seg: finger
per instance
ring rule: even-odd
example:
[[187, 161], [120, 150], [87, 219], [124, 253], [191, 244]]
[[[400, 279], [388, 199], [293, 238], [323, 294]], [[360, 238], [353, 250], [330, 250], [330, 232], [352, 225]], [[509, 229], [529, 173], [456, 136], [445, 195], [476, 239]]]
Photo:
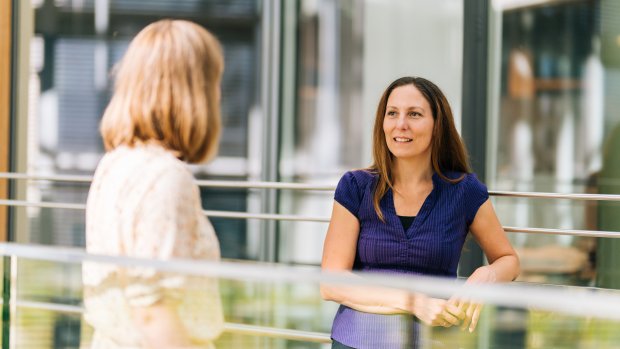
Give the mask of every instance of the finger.
[[467, 329], [471, 322], [473, 314], [473, 304], [469, 303], [467, 303], [464, 310], [465, 312], [465, 316], [461, 325], [461, 330], [463, 330]]
[[461, 320], [465, 317], [465, 311], [456, 304], [447, 304], [445, 308], [445, 311], [454, 316], [458, 319]]
[[464, 314], [469, 304], [469, 299], [464, 298], [460, 298], [458, 301], [457, 306], [460, 311]]
[[450, 323], [442, 318], [437, 318], [434, 322], [433, 320], [432, 326], [439, 326], [447, 328], [452, 326]]
[[469, 332], [472, 333], [475, 329], [477, 325], [480, 315], [482, 308], [482, 304], [476, 304], [475, 306], [475, 310], [474, 310], [471, 322], [469, 326]]
[[472, 318], [473, 315], [475, 310], [476, 310], [476, 303], [469, 303], [466, 311], [466, 315], [468, 318]]
[[445, 311], [441, 313], [441, 317], [442, 317], [444, 321], [450, 324], [450, 326], [457, 325], [460, 323], [460, 319], [453, 315]]

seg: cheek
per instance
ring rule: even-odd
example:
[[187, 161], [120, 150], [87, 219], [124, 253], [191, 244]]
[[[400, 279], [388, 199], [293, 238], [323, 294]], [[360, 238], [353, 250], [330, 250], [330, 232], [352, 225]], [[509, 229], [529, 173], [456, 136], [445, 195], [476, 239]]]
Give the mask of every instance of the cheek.
[[384, 121], [383, 124], [383, 131], [386, 136], [387, 139], [387, 135], [390, 133], [391, 129], [391, 128], [388, 122]]
[[434, 122], [430, 122], [426, 127], [425, 132], [427, 134], [429, 138], [432, 138], [434, 127]]

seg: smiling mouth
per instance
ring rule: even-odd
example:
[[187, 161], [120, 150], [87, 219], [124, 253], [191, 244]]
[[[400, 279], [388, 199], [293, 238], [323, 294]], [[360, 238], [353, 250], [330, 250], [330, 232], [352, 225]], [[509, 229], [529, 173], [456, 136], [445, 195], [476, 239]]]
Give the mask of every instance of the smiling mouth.
[[394, 137], [393, 140], [398, 143], [407, 143], [412, 142], [412, 140], [411, 138], [399, 137]]

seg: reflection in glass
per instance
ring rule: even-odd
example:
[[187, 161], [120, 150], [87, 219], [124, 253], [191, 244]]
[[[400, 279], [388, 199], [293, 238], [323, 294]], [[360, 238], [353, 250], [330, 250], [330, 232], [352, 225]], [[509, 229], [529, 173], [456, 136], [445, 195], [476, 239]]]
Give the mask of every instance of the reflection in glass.
[[[496, 144], [489, 144], [493, 154], [490, 164], [490, 189], [503, 190], [573, 193], [614, 193], [603, 182], [616, 177], [606, 164], [604, 145], [611, 139], [613, 126], [620, 122], [608, 103], [617, 92], [611, 87], [616, 79], [613, 67], [606, 64], [604, 58], [609, 53], [602, 49], [601, 40], [605, 34], [602, 28], [614, 21], [607, 13], [617, 13], [617, 7], [611, 7], [608, 2], [574, 1], [504, 10], [495, 4], [496, 16], [501, 16], [501, 47], [501, 60], [494, 74], [500, 74], [499, 114], [497, 115]], [[593, 284], [601, 261], [606, 258], [594, 238], [553, 235], [513, 234], [512, 238], [520, 253], [525, 269], [520, 279], [565, 284]], [[498, 199], [498, 215], [506, 225], [522, 227], [541, 227], [561, 229], [620, 230], [604, 222], [609, 220], [598, 207], [606, 207], [607, 203], [581, 203], [562, 200], [545, 201], [538, 199]]]
[[[190, 19], [213, 31], [221, 41], [226, 55], [226, 68], [222, 83], [222, 103], [223, 131], [218, 159], [210, 165], [194, 167], [195, 177], [240, 180], [246, 180], [248, 175], [249, 113], [257, 104], [257, 75], [259, 50], [258, 33], [259, 29], [258, 4], [251, 0], [222, 1], [218, 0], [156, 1], [62, 1], [46, 0], [31, 2], [34, 9], [34, 36], [30, 46], [28, 158], [28, 172], [38, 174], [76, 174], [91, 175], [103, 152], [103, 147], [98, 131], [100, 118], [110, 97], [113, 68], [124, 52], [131, 38], [147, 24], [164, 16]], [[79, 232], [84, 230], [83, 214], [78, 211], [55, 211], [28, 208], [29, 230], [18, 232], [17, 241], [82, 247], [85, 241]], [[81, 203], [85, 201], [88, 186], [64, 183], [29, 182], [27, 196], [28, 200]], [[230, 231], [222, 241], [226, 257], [249, 258], [246, 242], [246, 222], [216, 219], [212, 220], [218, 231]], [[246, 191], [228, 191], [203, 189], [205, 209], [247, 210]]]
[[[303, 0], [297, 9], [297, 24], [299, 32], [297, 36], [293, 76], [282, 76], [287, 81], [292, 81], [296, 94], [282, 104], [291, 104], [292, 114], [283, 114], [280, 177], [282, 181], [321, 183], [335, 184], [345, 171], [369, 166], [371, 161], [372, 130], [377, 103], [382, 92], [392, 80], [402, 76], [421, 76], [429, 79], [441, 86], [453, 109], [458, 128], [461, 112], [461, 86], [463, 22], [463, 2], [458, 0], [438, 1], [427, 0], [365, 1]], [[280, 222], [279, 261], [307, 264], [319, 264], [326, 225], [309, 222]], [[279, 198], [281, 213], [329, 217], [334, 193], [318, 192], [282, 191]]]

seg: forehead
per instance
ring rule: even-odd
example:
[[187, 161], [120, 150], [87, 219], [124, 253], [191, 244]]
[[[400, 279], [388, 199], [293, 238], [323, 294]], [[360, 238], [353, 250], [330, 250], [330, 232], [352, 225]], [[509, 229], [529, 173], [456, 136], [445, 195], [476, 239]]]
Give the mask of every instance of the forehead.
[[424, 95], [420, 92], [418, 88], [411, 84], [408, 85], [400, 86], [394, 89], [389, 96], [387, 102], [387, 107], [418, 107], [427, 110], [429, 109], [429, 104]]

